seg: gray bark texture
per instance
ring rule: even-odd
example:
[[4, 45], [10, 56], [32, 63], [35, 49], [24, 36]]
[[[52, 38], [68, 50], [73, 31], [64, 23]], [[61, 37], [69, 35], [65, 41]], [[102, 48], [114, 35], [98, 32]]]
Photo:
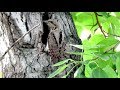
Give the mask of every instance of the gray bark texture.
[[[55, 32], [58, 33], [62, 32], [61, 36], [62, 35], [61, 41], [65, 43], [65, 46], [61, 46], [62, 49], [64, 47], [65, 52], [66, 51], [81, 51], [76, 48], [69, 45], [70, 44], [80, 45], [81, 43], [81, 41], [78, 36], [76, 32], [76, 30], [70, 14], [67, 12], [1, 12], [0, 15], [0, 58], [6, 51], [6, 50], [12, 46], [16, 40], [17, 40], [25, 34], [32, 28], [38, 24], [40, 25], [35, 28], [29, 33], [24, 37], [17, 43], [13, 46], [13, 48], [8, 51], [4, 57], [0, 62], [0, 71], [2, 74], [2, 78], [45, 78], [49, 75], [47, 74], [50, 73], [54, 70], [53, 69], [48, 67], [52, 65], [52, 59], [53, 59], [49, 53], [50, 52], [50, 48], [49, 47], [54, 44], [56, 44], [55, 41], [58, 41], [59, 43], [59, 35], [61, 34], [55, 34], [56, 35], [55, 40], [51, 38], [54, 36], [52, 36], [53, 34], [48, 34], [50, 33], [50, 29], [43, 21], [50, 19], [53, 20], [57, 20], [57, 22], [59, 29], [60, 32]], [[62, 59], [71, 58], [76, 60], [80, 58], [79, 56], [77, 57], [73, 55], [66, 55], [64, 56], [66, 57], [62, 58], [60, 54], [59, 57]], [[61, 48], [59, 47], [58, 47], [59, 49]], [[47, 39], [50, 38], [49, 40]]]

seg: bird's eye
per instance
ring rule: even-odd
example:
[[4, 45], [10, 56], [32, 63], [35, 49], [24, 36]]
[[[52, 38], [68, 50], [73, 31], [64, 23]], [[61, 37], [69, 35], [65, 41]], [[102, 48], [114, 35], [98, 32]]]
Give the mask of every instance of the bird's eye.
[[56, 25], [53, 30], [56, 30], [57, 29]]

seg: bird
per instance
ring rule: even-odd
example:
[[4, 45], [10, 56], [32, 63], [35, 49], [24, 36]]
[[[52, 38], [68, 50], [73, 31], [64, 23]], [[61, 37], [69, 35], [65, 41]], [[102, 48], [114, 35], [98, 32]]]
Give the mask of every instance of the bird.
[[[66, 50], [71, 48], [71, 47], [68, 43], [68, 41], [66, 41], [65, 36], [63, 32], [64, 31], [60, 29], [58, 20], [54, 19], [50, 19], [45, 21], [44, 21], [48, 26], [48, 27], [50, 31], [48, 35], [48, 42], [47, 44], [49, 45], [46, 45], [49, 49], [50, 56], [53, 63], [54, 64], [62, 60], [68, 59], [79, 60], [81, 56], [75, 55], [71, 54], [73, 55], [71, 55], [65, 52], [69, 50]], [[82, 51], [77, 48], [73, 47], [72, 48], [71, 50], [73, 50], [73, 49], [77, 51], [81, 51], [80, 52]], [[69, 40], [73, 40], [74, 43], [74, 39], [73, 39], [75, 37], [71, 37], [69, 38], [73, 38], [71, 39]], [[73, 77], [73, 74], [69, 76], [69, 77]], [[80, 39], [79, 42], [80, 43], [81, 43]]]
[[60, 51], [61, 47], [61, 42], [60, 41], [62, 37], [61, 34], [62, 32], [59, 28], [57, 20], [53, 20], [49, 19], [50, 20], [44, 21], [48, 26], [50, 31], [48, 35], [48, 41], [46, 47], [47, 47], [50, 54], [52, 60], [54, 64], [58, 62], [58, 59], [61, 59], [61, 53], [60, 55], [61, 49]]

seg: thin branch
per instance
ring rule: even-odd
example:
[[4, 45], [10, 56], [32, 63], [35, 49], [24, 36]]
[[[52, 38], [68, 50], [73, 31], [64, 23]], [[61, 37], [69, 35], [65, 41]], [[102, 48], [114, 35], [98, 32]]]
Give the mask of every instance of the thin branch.
[[94, 13], [95, 13], [97, 23], [99, 27], [105, 38], [106, 38], [106, 36], [103, 29], [102, 28], [101, 24], [100, 24], [98, 19], [98, 15], [95, 11]]
[[104, 35], [106, 37], [105, 33], [106, 33], [113, 36], [120, 37], [119, 35], [112, 34], [108, 33], [102, 29], [102, 27], [99, 22], [98, 17], [99, 16], [98, 13], [94, 12], [96, 17], [97, 23], [98, 24], [100, 29], [101, 29], [101, 31]]
[[119, 45], [119, 40], [113, 47], [108, 50], [107, 50], [103, 53], [106, 53], [112, 50], [113, 48], [114, 50], [116, 46]]
[[91, 29], [97, 25], [97, 23], [92, 25], [86, 25], [89, 26], [93, 26], [89, 29], [91, 30], [93, 30]]
[[19, 42], [23, 37], [24, 39], [24, 35], [25, 36], [29, 33], [34, 29], [40, 25], [40, 23], [38, 24], [31, 29], [26, 33], [13, 43], [13, 45], [5, 51], [5, 52], [2, 56], [1, 58], [0, 56], [0, 62], [9, 51], [10, 50], [14, 47], [15, 44]]
[[116, 37], [120, 37], [119, 35], [111, 34], [103, 30], [103, 31], [109, 35], [116, 36]]
[[101, 15], [97, 13], [96, 12], [97, 16], [104, 16], [102, 15]]

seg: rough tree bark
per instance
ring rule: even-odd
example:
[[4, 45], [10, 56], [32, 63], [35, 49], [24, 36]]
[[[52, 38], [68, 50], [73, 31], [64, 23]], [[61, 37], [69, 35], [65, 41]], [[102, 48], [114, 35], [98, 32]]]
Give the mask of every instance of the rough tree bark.
[[[48, 27], [45, 23], [43, 23], [44, 20], [53, 19], [57, 19], [59, 22], [59, 26], [62, 31], [64, 36], [64, 40], [66, 41], [68, 45], [71, 44], [81, 44], [81, 40], [78, 38], [74, 24], [71, 17], [69, 13], [65, 12], [1, 12], [0, 15], [0, 57], [4, 54], [6, 50], [12, 46], [14, 42], [26, 33], [32, 28], [39, 23], [39, 26], [36, 27], [16, 44], [15, 44], [13, 48], [9, 50], [4, 57], [0, 62], [0, 72], [2, 72], [2, 77], [5, 78], [46, 78], [48, 74], [45, 74], [45, 72], [43, 69], [43, 68], [48, 66], [51, 65], [50, 55], [49, 54], [45, 49], [48, 39], [48, 35], [50, 31]], [[67, 46], [66, 49], [68, 51], [76, 50], [78, 49], [71, 47], [73, 46]], [[70, 56], [73, 57], [73, 56], [74, 55]]]

